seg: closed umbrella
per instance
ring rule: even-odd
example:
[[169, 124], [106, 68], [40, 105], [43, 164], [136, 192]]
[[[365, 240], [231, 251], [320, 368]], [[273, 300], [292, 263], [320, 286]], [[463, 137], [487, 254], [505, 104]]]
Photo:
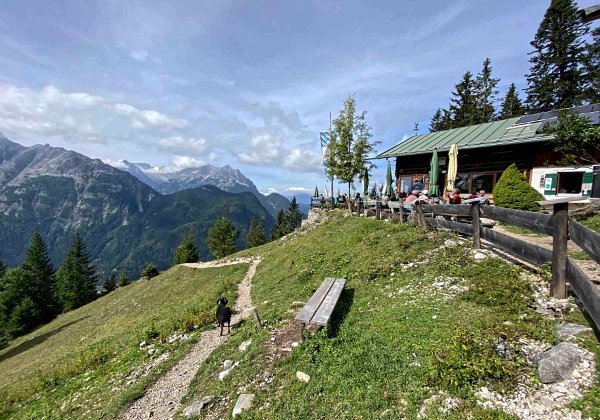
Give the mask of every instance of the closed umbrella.
[[429, 172], [430, 181], [429, 194], [432, 196], [439, 196], [438, 177], [439, 179], [439, 163], [437, 149], [434, 149], [430, 165], [430, 174]]
[[316, 185], [314, 193], [314, 197], [319, 197], [319, 191], [317, 186]]
[[386, 180], [386, 182], [385, 187], [383, 193], [386, 197], [387, 196], [391, 197], [393, 194], [393, 189], [392, 185], [393, 181], [392, 176], [392, 171], [391, 164], [388, 159], [387, 165]]
[[448, 156], [449, 164], [448, 162], [447, 179], [447, 190], [452, 191], [455, 187], [455, 181], [457, 174], [457, 163], [458, 149], [456, 144], [453, 144], [450, 149]]
[[369, 193], [368, 186], [369, 188], [369, 175], [368, 168], [365, 167], [362, 183], [363, 183], [363, 197], [366, 197]]

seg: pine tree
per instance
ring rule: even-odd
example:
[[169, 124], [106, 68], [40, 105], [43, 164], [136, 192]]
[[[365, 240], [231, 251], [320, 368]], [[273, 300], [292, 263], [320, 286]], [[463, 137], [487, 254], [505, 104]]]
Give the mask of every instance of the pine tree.
[[121, 270], [118, 277], [118, 283], [119, 287], [123, 287], [128, 285], [132, 282], [124, 269], [121, 269]]
[[582, 68], [583, 54], [583, 37], [587, 32], [587, 25], [583, 23], [578, 13], [578, 9], [574, 0], [552, 0], [531, 44], [534, 49], [531, 53], [530, 63], [531, 67], [528, 75], [527, 102], [529, 109], [533, 112], [542, 112], [554, 109], [572, 107], [580, 104], [583, 96], [584, 80]]
[[12, 338], [25, 333], [29, 331], [39, 324], [39, 319], [40, 315], [31, 298], [32, 290], [31, 286], [22, 268], [17, 267], [7, 270], [2, 279], [0, 294], [0, 328], [5, 336], [5, 339]]
[[303, 217], [302, 213], [299, 209], [299, 205], [298, 204], [295, 196], [293, 196], [290, 202], [286, 215], [287, 220], [289, 228], [288, 228], [290, 232], [301, 226], [302, 219]]
[[115, 274], [113, 272], [106, 280], [104, 286], [106, 293], [109, 293], [113, 291], [117, 288], [117, 279]]
[[365, 166], [371, 166], [370, 161], [367, 161], [368, 156], [374, 151], [374, 147], [380, 142], [370, 142], [371, 135], [370, 128], [366, 121], [366, 110], [359, 114], [356, 111], [356, 101], [354, 95], [350, 95], [343, 101], [344, 109], [341, 110], [338, 117], [333, 122], [334, 127], [332, 131], [328, 149], [330, 154], [326, 159], [324, 163], [327, 173], [336, 176], [339, 180], [348, 184], [348, 195], [351, 195], [351, 184], [356, 177], [363, 173]]
[[195, 237], [192, 231], [190, 230], [187, 235], [182, 241], [180, 245], [177, 248], [175, 252], [173, 264], [174, 265], [186, 263], [196, 263], [199, 259], [199, 255], [196, 243]]
[[445, 109], [438, 108], [432, 119], [430, 123], [430, 132], [434, 132], [441, 131], [453, 128], [451, 116], [449, 110]]
[[455, 91], [452, 92], [453, 98], [451, 98], [450, 112], [452, 120], [452, 128], [457, 128], [475, 124], [481, 121], [481, 114], [478, 106], [477, 89], [476, 91], [475, 81], [471, 72], [467, 71], [459, 83], [455, 85]]
[[278, 239], [284, 236], [289, 233], [288, 229], [288, 225], [287, 221], [286, 214], [283, 210], [280, 210], [278, 214], [276, 219], [276, 223], [273, 227], [271, 231], [270, 238], [272, 240]]
[[64, 312], [75, 309], [92, 301], [96, 298], [96, 280], [95, 269], [91, 263], [91, 257], [78, 233], [65, 256], [62, 265], [56, 274], [57, 296]]
[[255, 218], [252, 218], [250, 225], [248, 229], [247, 238], [247, 247], [251, 248], [262, 245], [266, 242], [264, 230], [264, 222], [262, 219], [257, 222]]
[[5, 264], [0, 259], [0, 279], [1, 279], [6, 271], [7, 268]]
[[493, 121], [495, 110], [494, 105], [495, 99], [498, 93], [497, 87], [499, 80], [498, 78], [493, 78], [492, 73], [491, 60], [487, 57], [483, 63], [482, 71], [477, 76], [475, 83], [475, 87], [477, 99], [478, 115], [478, 123], [483, 123]]
[[43, 241], [40, 234], [36, 232], [33, 236], [22, 267], [29, 283], [31, 288], [31, 299], [40, 316], [39, 323], [47, 322], [52, 319], [57, 312], [57, 304], [55, 294], [55, 276], [54, 269], [50, 261], [45, 243]]
[[600, 103], [600, 27], [596, 27], [592, 32], [592, 42], [586, 45], [586, 51], [584, 59], [585, 85], [585, 89], [584, 96], [587, 101], [591, 103]]
[[215, 225], [209, 229], [207, 239], [207, 247], [213, 256], [218, 259], [236, 252], [236, 240], [240, 234], [232, 223], [226, 216], [221, 216], [216, 220]]
[[523, 115], [525, 112], [525, 108], [522, 103], [518, 95], [515, 83], [512, 83], [509, 88], [505, 97], [502, 102], [501, 110], [498, 116], [499, 120], [511, 118]]

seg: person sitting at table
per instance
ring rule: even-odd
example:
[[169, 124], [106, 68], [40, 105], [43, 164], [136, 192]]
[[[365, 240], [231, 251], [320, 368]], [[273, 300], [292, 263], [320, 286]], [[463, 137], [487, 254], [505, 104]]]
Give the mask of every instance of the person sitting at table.
[[457, 188], [455, 188], [451, 197], [450, 204], [461, 204], [460, 190]]
[[406, 198], [405, 201], [406, 203], [410, 203], [416, 201], [419, 197], [419, 191], [415, 189], [415, 190], [412, 191], [411, 195]]
[[432, 199], [429, 195], [429, 192], [426, 188], [418, 198], [417, 201], [419, 201], [425, 204], [430, 204], [432, 203]]
[[478, 192], [478, 197], [480, 200], [482, 204], [489, 204], [489, 199], [487, 195], [485, 189], [484, 191], [483, 189]]
[[473, 191], [468, 197], [468, 199], [471, 199], [478, 198], [478, 193], [477, 191]]

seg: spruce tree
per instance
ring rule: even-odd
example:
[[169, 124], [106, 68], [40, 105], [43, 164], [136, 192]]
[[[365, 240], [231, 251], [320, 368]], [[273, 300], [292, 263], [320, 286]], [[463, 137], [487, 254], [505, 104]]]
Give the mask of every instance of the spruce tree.
[[592, 42], [586, 45], [586, 50], [584, 60], [585, 84], [585, 90], [584, 94], [585, 100], [591, 103], [600, 103], [600, 27], [596, 27], [592, 32]]
[[22, 267], [31, 289], [31, 299], [40, 316], [39, 323], [45, 323], [52, 319], [57, 312], [57, 304], [55, 296], [55, 276], [54, 269], [50, 261], [45, 243], [43, 241], [40, 234], [36, 232], [33, 236]]
[[175, 252], [173, 264], [174, 265], [186, 263], [196, 263], [199, 259], [199, 255], [194, 234], [194, 233], [190, 230], [179, 246], [177, 248]]
[[479, 123], [481, 120], [481, 114], [478, 105], [477, 91], [475, 81], [471, 72], [467, 71], [459, 83], [455, 85], [455, 91], [452, 92], [453, 98], [451, 98], [450, 111], [452, 122], [452, 128], [458, 128]]
[[32, 303], [31, 295], [32, 289], [23, 269], [18, 267], [7, 270], [2, 279], [2, 287], [0, 291], [0, 329], [7, 338], [13, 338], [19, 335], [26, 333], [39, 324], [40, 313]]
[[116, 276], [113, 272], [106, 280], [104, 286], [106, 293], [109, 293], [113, 291], [117, 288], [117, 280]]
[[96, 278], [95, 269], [91, 263], [91, 257], [78, 233], [65, 256], [62, 265], [56, 274], [57, 296], [64, 312], [75, 309], [92, 301], [96, 298]]
[[451, 116], [449, 110], [445, 109], [438, 108], [432, 119], [430, 123], [430, 132], [434, 132], [446, 130], [453, 128], [453, 124]]
[[123, 287], [128, 285], [132, 282], [124, 269], [121, 269], [118, 278], [118, 283], [119, 287]]
[[483, 123], [493, 121], [495, 111], [494, 104], [498, 91], [496, 88], [500, 79], [496, 78], [492, 78], [492, 73], [491, 60], [487, 57], [483, 63], [482, 71], [477, 76], [475, 83], [475, 87], [477, 99], [478, 115], [478, 123]]
[[288, 225], [287, 221], [286, 214], [283, 210], [280, 210], [278, 214], [276, 219], [276, 223], [273, 227], [271, 231], [270, 238], [272, 240], [278, 239], [284, 236], [289, 233], [288, 229]]
[[[0, 260], [0, 278], [1, 280], [3, 276], [6, 271], [7, 268], [3, 261]], [[1, 290], [1, 286], [0, 288]]]
[[302, 219], [303, 217], [302, 213], [299, 209], [299, 205], [298, 204], [295, 196], [293, 196], [290, 202], [286, 215], [290, 232], [301, 226]]
[[511, 118], [523, 115], [525, 112], [525, 108], [522, 103], [518, 95], [515, 83], [512, 83], [509, 88], [505, 97], [502, 102], [501, 108], [498, 118], [499, 120]]
[[252, 218], [250, 225], [248, 229], [247, 238], [247, 247], [251, 248], [262, 245], [262, 244], [266, 243], [264, 229], [264, 222], [262, 219], [257, 222], [255, 218]]
[[236, 240], [240, 234], [230, 220], [225, 216], [220, 216], [216, 221], [214, 225], [209, 229], [207, 239], [207, 247], [213, 256], [218, 259], [236, 252]]
[[552, 0], [531, 44], [533, 48], [530, 59], [531, 67], [528, 75], [527, 102], [530, 111], [535, 112], [548, 111], [554, 109], [572, 107], [580, 104], [583, 96], [584, 82], [585, 82], [581, 65], [584, 57], [583, 37], [587, 31], [587, 26], [582, 21], [578, 13], [578, 7], [574, 0]]

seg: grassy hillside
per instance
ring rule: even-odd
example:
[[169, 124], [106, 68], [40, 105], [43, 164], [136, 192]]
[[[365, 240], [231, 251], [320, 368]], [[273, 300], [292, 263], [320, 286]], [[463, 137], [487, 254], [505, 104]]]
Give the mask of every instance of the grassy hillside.
[[[177, 340], [172, 343], [160, 340], [168, 337], [175, 331], [192, 331], [195, 325], [198, 331], [213, 321], [215, 301], [220, 295], [228, 295], [232, 302], [237, 292], [237, 284], [244, 276], [248, 266], [241, 264], [232, 266], [199, 270], [182, 267], [172, 269], [150, 280], [143, 280], [120, 289], [90, 304], [61, 316], [49, 324], [17, 340], [0, 353], [0, 369], [3, 378], [0, 384], [0, 418], [10, 417], [20, 419], [43, 418], [80, 418], [85, 415], [95, 418], [114, 415], [121, 406], [139, 394], [160, 372], [174, 363], [194, 341], [194, 334], [187, 340]], [[139, 343], [146, 340], [152, 346], [140, 349]], [[148, 370], [150, 363], [158, 365]], [[147, 352], [154, 348], [152, 356]]]
[[[495, 390], [510, 391], [523, 375], [534, 377], [534, 369], [518, 354], [512, 361], [501, 358], [492, 347], [502, 340], [514, 345], [519, 337], [555, 343], [557, 322], [541, 316], [527, 307], [533, 300], [531, 281], [520, 269], [497, 258], [490, 257], [476, 262], [468, 243], [462, 244], [451, 234], [422, 231], [408, 225], [393, 225], [371, 220], [345, 217], [337, 219], [305, 235], [272, 243], [242, 253], [263, 255], [253, 282], [252, 297], [270, 330], [256, 333], [252, 325], [245, 325], [234, 337], [213, 353], [198, 373], [188, 396], [188, 401], [207, 395], [216, 395], [220, 403], [213, 406], [215, 417], [229, 415], [237, 397], [242, 392], [256, 393], [255, 406], [243, 418], [374, 418], [382, 415], [388, 418], [415, 418], [424, 400], [441, 390], [460, 399], [456, 407], [443, 415], [438, 411], [443, 399], [432, 404], [429, 418], [512, 418], [504, 413], [486, 410], [477, 404], [473, 390], [484, 385]], [[291, 332], [286, 324], [294, 316], [295, 301], [305, 302], [327, 276], [348, 278], [347, 285], [329, 326], [286, 353], [290, 357], [281, 356], [281, 335]], [[579, 405], [587, 415], [598, 415], [596, 408], [600, 387], [598, 382]], [[225, 358], [241, 362], [225, 381], [215, 380]], [[588, 335], [586, 345], [598, 354], [600, 348], [592, 335]], [[306, 372], [311, 378], [307, 385], [296, 379], [296, 371]], [[238, 351], [237, 346], [249, 338], [253, 342], [245, 352]], [[587, 322], [579, 315], [578, 322]]]

